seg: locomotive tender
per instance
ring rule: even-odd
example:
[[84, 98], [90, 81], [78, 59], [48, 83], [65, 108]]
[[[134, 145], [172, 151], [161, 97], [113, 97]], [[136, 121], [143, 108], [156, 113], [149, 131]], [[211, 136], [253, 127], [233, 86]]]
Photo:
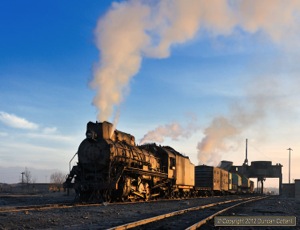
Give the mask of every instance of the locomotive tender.
[[[187, 197], [203, 195], [203, 191], [219, 192], [228, 191], [230, 187], [228, 178], [230, 174], [225, 170], [219, 168], [208, 166], [195, 166], [197, 170], [188, 157], [181, 154], [169, 146], [159, 146], [155, 144], [136, 145], [134, 136], [114, 129], [113, 125], [108, 122], [97, 123], [87, 122], [86, 138], [81, 143], [77, 151], [78, 159], [77, 165], [73, 166], [64, 184], [64, 188], [74, 188], [76, 193], [76, 198], [80, 201], [86, 202], [93, 201], [130, 200], [146, 200], [158, 197], [168, 198]], [[206, 175], [206, 180], [214, 180], [214, 186], [208, 185], [204, 188], [199, 181]], [[211, 174], [211, 172], [219, 172], [218, 175], [223, 177], [218, 179], [215, 174]], [[210, 172], [202, 172], [203, 169]]]

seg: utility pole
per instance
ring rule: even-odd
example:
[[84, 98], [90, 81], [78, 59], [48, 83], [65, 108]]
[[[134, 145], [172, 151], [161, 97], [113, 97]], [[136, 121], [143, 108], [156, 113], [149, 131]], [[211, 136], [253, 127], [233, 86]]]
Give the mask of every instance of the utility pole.
[[289, 150], [289, 185], [290, 183], [290, 179], [291, 165], [291, 151], [294, 151], [290, 148], [286, 149]]
[[244, 165], [248, 165], [248, 139], [246, 139], [246, 147], [245, 154], [246, 156], [245, 155]]
[[25, 172], [21, 172], [22, 176], [22, 184], [24, 184], [24, 176]]

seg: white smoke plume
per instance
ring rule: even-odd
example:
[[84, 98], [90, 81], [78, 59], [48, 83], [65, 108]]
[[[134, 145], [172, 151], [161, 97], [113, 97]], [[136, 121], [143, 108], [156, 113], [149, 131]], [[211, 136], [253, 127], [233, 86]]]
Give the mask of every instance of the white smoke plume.
[[108, 120], [115, 109], [124, 100], [124, 96], [128, 93], [130, 80], [140, 69], [143, 57], [164, 58], [168, 57], [172, 46], [186, 42], [205, 32], [214, 37], [232, 35], [234, 31], [242, 31], [253, 34], [264, 34], [278, 44], [298, 44], [294, 34], [299, 34], [299, 23], [300, 1], [296, 0], [261, 0], [257, 1], [247, 0], [176, 0], [146, 1], [130, 0], [121, 2], [115, 2], [104, 16], [99, 19], [95, 33], [97, 46], [100, 51], [100, 60], [94, 71], [94, 77], [91, 83], [92, 88], [97, 91], [93, 104], [99, 109], [98, 120]]
[[91, 86], [97, 90], [97, 94], [93, 102], [100, 111], [98, 118], [101, 121], [107, 120], [112, 113], [115, 105], [119, 105], [122, 101], [123, 95], [128, 89], [128, 85], [131, 77], [137, 73], [141, 65], [142, 51], [143, 47], [147, 46], [149, 42], [149, 37], [144, 30], [145, 30], [149, 13], [149, 7], [142, 4], [138, 1], [129, 1], [131, 2], [113, 3], [112, 7], [105, 17], [99, 20], [95, 33], [97, 45], [100, 51], [100, 62], [95, 70], [94, 77]]
[[114, 132], [116, 129], [117, 125], [119, 121], [120, 114], [120, 110], [118, 108], [115, 112], [114, 116], [113, 125], [110, 135], [110, 139], [114, 133]]
[[212, 120], [210, 125], [204, 131], [205, 136], [202, 141], [198, 143], [197, 147], [198, 151], [198, 161], [199, 165], [201, 164], [216, 165], [220, 162], [221, 158], [221, 152], [227, 151], [228, 148], [225, 142], [232, 137], [240, 133], [240, 130], [233, 124], [231, 122], [228, 118], [222, 117], [217, 117]]
[[194, 120], [193, 122], [191, 122], [186, 126], [185, 127], [180, 124], [176, 122], [170, 123], [172, 124], [161, 125], [145, 134], [143, 138], [140, 140], [140, 144], [155, 142], [159, 143], [163, 143], [165, 139], [166, 138], [170, 138], [175, 141], [177, 141], [181, 138], [188, 138], [195, 132], [200, 128], [195, 124]]
[[[265, 123], [265, 121], [270, 115], [279, 115], [281, 110], [285, 112], [284, 106], [285, 103], [279, 99], [283, 93], [282, 85], [278, 82], [280, 81], [271, 75], [269, 76], [257, 76], [249, 87], [245, 89], [246, 93], [244, 100], [236, 101], [230, 106], [230, 113], [226, 116], [219, 116], [212, 119], [212, 121], [204, 131], [204, 137], [201, 142], [199, 142], [197, 146], [198, 154], [198, 164], [217, 165], [220, 161], [225, 153], [227, 153], [234, 148], [230, 143], [232, 141], [251, 126], [260, 124], [260, 122]], [[257, 131], [263, 135], [264, 127], [259, 127], [261, 128]]]

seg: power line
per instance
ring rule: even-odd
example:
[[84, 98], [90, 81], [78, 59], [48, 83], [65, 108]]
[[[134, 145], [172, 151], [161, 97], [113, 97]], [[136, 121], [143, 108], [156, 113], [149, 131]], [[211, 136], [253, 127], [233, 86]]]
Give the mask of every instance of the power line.
[[271, 158], [260, 151], [259, 149], [252, 145], [249, 145], [252, 147], [259, 153], [265, 157], [269, 160], [273, 161], [272, 160], [272, 158]]

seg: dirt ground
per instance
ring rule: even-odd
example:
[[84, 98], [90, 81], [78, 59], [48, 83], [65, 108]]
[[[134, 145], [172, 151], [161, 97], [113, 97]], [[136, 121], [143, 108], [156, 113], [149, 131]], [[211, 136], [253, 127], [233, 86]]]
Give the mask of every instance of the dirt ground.
[[[257, 225], [244, 227], [240, 226], [224, 227], [225, 226], [219, 227], [215, 227], [215, 223], [214, 220], [211, 221], [205, 226], [201, 229], [218, 229], [227, 230], [231, 229], [252, 230], [260, 230], [283, 229], [300, 229], [300, 200], [293, 198], [288, 198], [277, 196], [272, 196], [268, 199], [262, 200], [257, 202], [251, 203], [246, 204], [230, 210], [220, 215], [222, 218], [227, 216], [232, 217], [246, 217], [244, 218], [253, 217], [280, 217], [277, 219], [281, 219], [281, 217], [296, 217], [296, 226], [292, 227], [290, 226], [286, 227], [280, 226], [261, 226]], [[259, 219], [256, 219], [256, 224], [258, 224]]]
[[[104, 229], [149, 217], [161, 214], [206, 203], [217, 201], [222, 198], [215, 197], [189, 200], [181, 200], [156, 202], [144, 203], [146, 202], [115, 204], [102, 204], [87, 206], [69, 206], [68, 204], [73, 201], [74, 196], [68, 196], [62, 192], [30, 195], [22, 195], [0, 194], [0, 229], [95, 229]], [[292, 229], [300, 229], [300, 201], [290, 198], [284, 198], [275, 196], [268, 199], [244, 205], [240, 207], [233, 209], [222, 215], [235, 216], [295, 216], [297, 220], [297, 226]], [[237, 227], [215, 227], [212, 220], [202, 229], [291, 229], [293, 228], [267, 227], [260, 228], [258, 227], [247, 227], [243, 228]], [[67, 204], [58, 208], [41, 209], [19, 210], [12, 211], [12, 208], [35, 205], [58, 204]], [[173, 229], [166, 226], [166, 229]]]

